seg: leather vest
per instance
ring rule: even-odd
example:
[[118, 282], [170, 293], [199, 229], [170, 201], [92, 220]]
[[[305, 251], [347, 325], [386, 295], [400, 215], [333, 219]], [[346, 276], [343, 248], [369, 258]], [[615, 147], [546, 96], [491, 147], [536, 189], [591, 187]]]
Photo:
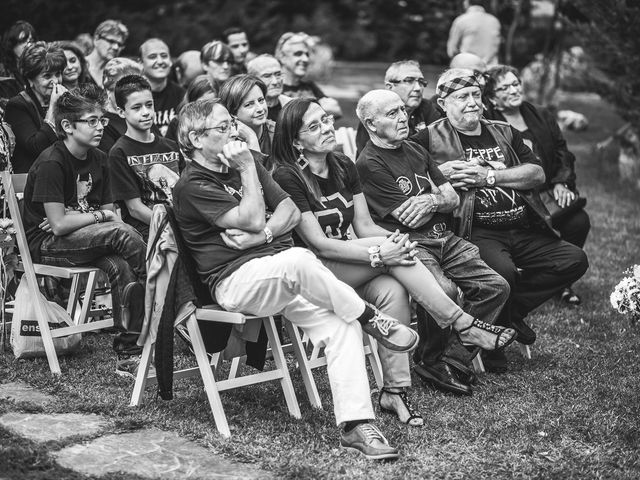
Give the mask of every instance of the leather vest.
[[[431, 124], [427, 127], [429, 134], [429, 142], [428, 149], [432, 159], [438, 166], [446, 162], [456, 160], [466, 160], [464, 150], [457, 132], [446, 117]], [[472, 232], [475, 197], [475, 187], [467, 191], [459, 190], [460, 204], [453, 213], [454, 219], [454, 233], [468, 241]], [[511, 145], [513, 138], [511, 128], [507, 122], [480, 120], [483, 125], [498, 144], [505, 156], [505, 164], [507, 168], [522, 164]], [[540, 198], [536, 189], [518, 191], [529, 207], [534, 225], [552, 232], [556, 236], [560, 235], [552, 228], [550, 215]]]

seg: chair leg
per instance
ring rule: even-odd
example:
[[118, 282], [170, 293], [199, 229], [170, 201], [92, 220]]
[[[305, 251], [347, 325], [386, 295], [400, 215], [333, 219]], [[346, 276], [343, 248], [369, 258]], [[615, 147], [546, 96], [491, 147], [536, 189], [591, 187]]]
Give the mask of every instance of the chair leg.
[[80, 295], [79, 286], [80, 275], [76, 273], [73, 277], [67, 305], [67, 313], [70, 318], [74, 319], [74, 323], [78, 324], [77, 323], [74, 317]]
[[476, 373], [485, 373], [486, 371], [480, 354], [478, 353], [473, 359], [472, 361], [472, 365]]
[[96, 280], [97, 272], [93, 271], [88, 274], [86, 287], [85, 290], [84, 301], [82, 304], [80, 313], [79, 317], [75, 323], [79, 325], [87, 322], [93, 298], [96, 284]]
[[301, 418], [301, 414], [296, 396], [289, 373], [277, 332], [274, 319], [270, 316], [262, 319], [271, 347], [274, 360], [276, 366], [281, 372], [283, 376], [280, 381], [288, 408], [291, 415], [296, 418]]
[[384, 386], [381, 362], [378, 352], [376, 340], [368, 334], [364, 334], [363, 337], [365, 346], [369, 346], [370, 352], [367, 356], [378, 388], [380, 389]]
[[237, 377], [238, 375], [238, 370], [240, 366], [242, 357], [234, 357], [231, 362], [230, 370], [229, 372], [228, 379], [232, 379]]
[[285, 318], [285, 325], [292, 343], [295, 355], [298, 361], [299, 367], [303, 380], [309, 401], [314, 408], [322, 409], [322, 405], [321, 401], [308, 359], [303, 341], [300, 337], [300, 329], [287, 320]]
[[198, 364], [217, 429], [221, 435], [228, 438], [231, 434], [216, 383], [201, 335], [195, 314], [192, 314], [186, 321], [187, 326], [192, 345]]
[[529, 345], [519, 344], [519, 346], [520, 352], [525, 359], [530, 360], [532, 359], [530, 346]]
[[144, 345], [132, 394], [130, 404], [131, 407], [142, 405], [147, 381], [147, 376], [152, 356], [154, 343], [148, 340], [147, 340]]

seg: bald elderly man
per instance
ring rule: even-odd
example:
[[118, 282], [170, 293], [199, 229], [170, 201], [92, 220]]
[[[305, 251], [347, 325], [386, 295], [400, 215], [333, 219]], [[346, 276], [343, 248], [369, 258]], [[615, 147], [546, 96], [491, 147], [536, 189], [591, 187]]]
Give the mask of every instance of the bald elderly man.
[[[527, 345], [536, 342], [536, 333], [524, 320], [530, 312], [580, 278], [589, 266], [584, 250], [561, 240], [552, 226], [550, 216], [538, 194], [537, 187], [544, 185], [545, 175], [540, 161], [524, 143], [521, 132], [504, 122], [485, 120], [482, 116], [482, 92], [476, 73], [468, 69], [449, 69], [440, 76], [436, 90], [439, 105], [446, 113], [446, 118], [436, 122], [411, 138], [428, 151], [433, 161], [461, 196], [461, 204], [455, 212], [456, 219], [455, 232], [478, 247], [483, 260], [510, 284], [511, 296], [497, 323], [514, 328], [518, 333], [518, 341]], [[500, 352], [487, 352], [485, 365], [497, 371], [506, 370], [506, 357]]]
[[179, 85], [186, 89], [197, 76], [204, 74], [199, 50], [187, 50], [178, 56], [174, 65], [173, 68], [175, 79]]
[[[462, 307], [464, 311], [488, 323], [494, 323], [509, 295], [509, 286], [505, 280], [487, 266], [480, 257], [476, 246], [452, 233], [453, 219], [451, 214], [458, 205], [459, 199], [450, 182], [445, 178], [424, 148], [407, 140], [409, 128], [405, 103], [398, 94], [389, 90], [373, 90], [363, 96], [358, 103], [356, 113], [371, 138], [358, 157], [356, 164], [365, 196], [373, 221], [387, 229], [410, 233], [410, 240], [418, 242], [416, 256], [433, 274], [446, 293], [454, 300], [458, 300], [458, 288], [463, 292]], [[464, 395], [472, 394], [473, 373], [471, 367], [472, 354], [462, 346], [456, 333], [449, 328], [441, 329], [426, 311], [418, 307], [418, 330], [421, 342], [414, 355], [416, 374], [438, 389]]]
[[282, 67], [280, 63], [274, 56], [267, 54], [262, 54], [249, 61], [246, 65], [248, 74], [253, 75], [261, 79], [267, 87], [267, 91], [265, 98], [268, 108], [268, 119], [277, 121], [278, 115], [284, 105], [292, 98], [282, 94], [283, 90], [283, 78]]
[[[409, 136], [421, 130], [434, 121], [440, 119], [444, 115], [431, 100], [423, 97], [424, 89], [427, 84], [418, 62], [411, 60], [403, 60], [391, 64], [385, 73], [384, 82], [386, 88], [398, 94], [403, 101], [408, 118]], [[356, 136], [357, 153], [359, 154], [369, 140], [369, 136], [364, 126], [359, 123]]]
[[169, 48], [165, 42], [157, 38], [151, 38], [141, 44], [139, 50], [141, 63], [143, 67], [143, 74], [150, 83], [154, 102], [155, 116], [155, 123], [164, 137], [169, 124], [176, 115], [177, 108], [184, 97], [185, 91], [182, 87], [169, 79], [172, 63]]

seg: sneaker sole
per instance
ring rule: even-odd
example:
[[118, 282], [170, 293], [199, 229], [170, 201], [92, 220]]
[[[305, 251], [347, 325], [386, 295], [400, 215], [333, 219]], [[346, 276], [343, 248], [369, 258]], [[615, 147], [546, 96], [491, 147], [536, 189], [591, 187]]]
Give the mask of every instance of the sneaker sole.
[[341, 445], [341, 448], [350, 451], [356, 452], [361, 455], [370, 460], [394, 460], [400, 457], [400, 453], [391, 453], [381, 454], [375, 455], [367, 454], [356, 448], [347, 446]]

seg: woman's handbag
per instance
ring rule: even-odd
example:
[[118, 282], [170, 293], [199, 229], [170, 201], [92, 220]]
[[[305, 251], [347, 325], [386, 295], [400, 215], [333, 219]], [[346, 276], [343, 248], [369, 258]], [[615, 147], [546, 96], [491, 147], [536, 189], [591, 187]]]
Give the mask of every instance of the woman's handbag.
[[575, 196], [572, 202], [564, 207], [559, 206], [554, 197], [553, 188], [545, 190], [541, 190], [539, 194], [542, 201], [549, 212], [553, 220], [558, 220], [570, 215], [585, 207], [587, 202], [585, 197], [580, 196], [579, 192], [574, 191]]

